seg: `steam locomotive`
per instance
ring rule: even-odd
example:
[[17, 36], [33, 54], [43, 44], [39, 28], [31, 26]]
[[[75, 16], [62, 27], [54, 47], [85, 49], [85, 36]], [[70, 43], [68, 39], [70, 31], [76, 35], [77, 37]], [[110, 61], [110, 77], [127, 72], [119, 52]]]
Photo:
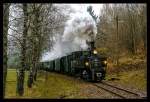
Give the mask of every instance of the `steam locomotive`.
[[78, 76], [87, 81], [99, 81], [104, 80], [106, 72], [107, 62], [107, 58], [105, 56], [99, 55], [98, 54], [95, 47], [94, 46], [94, 42], [90, 42], [90, 48], [86, 51], [79, 51], [73, 52], [70, 54], [66, 56], [64, 56], [60, 58], [50, 61], [42, 62], [39, 63], [39, 69], [47, 71], [53, 71], [70, 75], [74, 76]]

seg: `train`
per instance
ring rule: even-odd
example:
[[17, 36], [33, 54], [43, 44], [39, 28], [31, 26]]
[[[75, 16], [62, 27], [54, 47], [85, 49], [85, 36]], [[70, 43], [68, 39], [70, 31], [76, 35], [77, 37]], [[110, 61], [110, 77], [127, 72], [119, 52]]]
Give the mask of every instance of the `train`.
[[94, 46], [94, 42], [90, 42], [91, 46], [88, 50], [84, 51], [76, 51], [69, 54], [60, 58], [58, 58], [54, 60], [42, 62], [39, 62], [39, 66], [38, 64], [40, 70], [51, 71], [52, 71], [69, 75], [74, 76], [80, 77], [84, 80], [89, 81], [99, 82], [105, 79], [106, 70], [107, 64], [107, 57], [102, 55], [98, 55], [96, 48]]

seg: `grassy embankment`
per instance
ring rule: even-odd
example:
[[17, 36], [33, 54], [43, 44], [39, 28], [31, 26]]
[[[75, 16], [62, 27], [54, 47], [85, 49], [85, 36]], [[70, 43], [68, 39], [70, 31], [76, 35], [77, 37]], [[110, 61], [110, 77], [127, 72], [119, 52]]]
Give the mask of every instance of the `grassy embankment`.
[[16, 95], [16, 71], [14, 70], [8, 70], [7, 82], [6, 87], [6, 97], [4, 98], [60, 98], [64, 96], [70, 97], [70, 98], [74, 96], [78, 91], [79, 90], [76, 84], [78, 82], [69, 77], [62, 75], [54, 73], [48, 73], [48, 78], [45, 82], [45, 73], [43, 72], [39, 74], [36, 82], [31, 89], [27, 87], [27, 72], [25, 76], [24, 90], [25, 88], [24, 96], [21, 97], [21, 96]]
[[135, 56], [131, 56], [133, 57], [129, 56], [123, 57], [119, 59], [119, 67], [112, 66], [111, 64], [107, 66], [109, 67], [107, 69], [108, 74], [107, 75], [106, 80], [111, 80], [109, 79], [113, 78], [120, 79], [118, 80], [114, 80], [113, 82], [120, 84], [124, 86], [130, 87], [131, 88], [135, 88], [141, 91], [145, 91], [147, 90], [146, 86], [147, 88], [147, 72], [146, 74], [147, 68], [147, 64], [146, 60], [143, 56], [139, 55], [137, 57], [137, 55]]

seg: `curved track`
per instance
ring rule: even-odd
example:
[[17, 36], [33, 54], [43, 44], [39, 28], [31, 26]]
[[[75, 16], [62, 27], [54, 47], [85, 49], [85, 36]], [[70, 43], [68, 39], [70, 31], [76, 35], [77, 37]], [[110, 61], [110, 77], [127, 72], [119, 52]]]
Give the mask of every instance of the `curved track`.
[[139, 99], [146, 98], [144, 94], [144, 96], [138, 93], [136, 93], [132, 91], [125, 89], [123, 89], [123, 88], [112, 85], [106, 82], [102, 82], [98, 84], [94, 83], [96, 84], [93, 84], [93, 85], [106, 91], [119, 97], [123, 99], [132, 98]]

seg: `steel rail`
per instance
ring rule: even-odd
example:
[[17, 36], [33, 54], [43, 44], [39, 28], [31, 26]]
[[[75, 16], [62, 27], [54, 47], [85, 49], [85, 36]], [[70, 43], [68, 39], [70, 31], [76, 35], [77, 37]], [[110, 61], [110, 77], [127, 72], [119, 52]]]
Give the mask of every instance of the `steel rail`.
[[115, 86], [111, 84], [109, 84], [106, 82], [101, 82], [102, 84], [115, 88], [119, 90], [121, 90], [134, 95], [142, 98], [145, 97], [140, 94], [130, 91], [126, 89], [124, 89], [120, 87]]
[[110, 91], [110, 90], [96, 84], [92, 84], [95, 86], [109, 92], [117, 96], [118, 96], [123, 99], [125, 99], [127, 98], [123, 96], [112, 91]]
[[102, 86], [101, 85], [105, 85], [110, 87], [114, 89], [118, 89], [117, 90], [125, 92], [129, 94], [132, 94], [139, 98], [139, 97], [142, 98], [147, 98], [145, 96], [141, 96], [140, 94], [132, 92], [128, 90], [118, 87], [112, 85], [105, 82], [106, 83], [103, 82], [102, 81], [100, 86], [100, 84], [92, 84], [95, 86], [109, 92], [110, 93], [114, 94], [114, 95], [118, 96], [123, 99], [127, 99], [128, 97], [125, 96], [115, 92], [114, 91], [109, 89], [110, 88], [106, 88]]

